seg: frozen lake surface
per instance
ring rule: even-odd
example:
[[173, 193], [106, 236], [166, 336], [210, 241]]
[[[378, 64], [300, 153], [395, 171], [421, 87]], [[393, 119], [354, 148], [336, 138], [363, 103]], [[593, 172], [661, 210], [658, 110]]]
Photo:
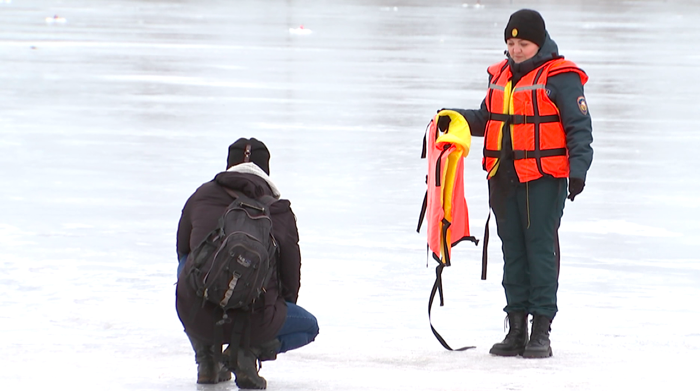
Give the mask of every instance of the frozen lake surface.
[[[60, 389], [81, 390], [235, 390], [234, 382], [198, 387], [193, 354], [174, 310], [175, 232], [181, 208], [195, 188], [225, 168], [227, 146], [241, 136], [265, 140], [272, 153], [271, 175], [297, 214], [303, 258], [300, 304], [318, 316], [321, 332], [315, 343], [265, 364], [261, 372], [272, 390], [570, 390], [688, 389], [695, 383], [700, 340], [700, 184], [698, 180], [697, 82], [700, 3], [692, 0], [584, 1], [490, 1], [404, 0], [136, 1], [0, 0], [0, 361], [0, 387], [4, 390]], [[553, 359], [543, 360], [492, 357], [487, 350], [504, 336], [500, 244], [492, 224], [488, 280], [479, 281], [481, 246], [462, 243], [453, 252], [453, 266], [444, 272], [446, 307], [433, 309], [433, 323], [452, 346], [476, 345], [476, 349], [457, 353], [444, 350], [429, 331], [426, 302], [434, 279], [433, 260], [426, 269], [425, 235], [414, 232], [425, 187], [426, 163], [419, 158], [425, 126], [439, 107], [476, 108], [485, 94], [487, 66], [504, 58], [503, 29], [510, 13], [525, 6], [540, 10], [561, 52], [591, 76], [585, 91], [594, 122], [595, 155], [584, 192], [566, 206], [561, 229], [562, 257], [558, 313], [552, 327]], [[481, 239], [488, 212], [486, 182], [480, 166], [482, 139], [476, 139], [464, 166], [472, 233]], [[311, 34], [294, 34], [302, 24]]]

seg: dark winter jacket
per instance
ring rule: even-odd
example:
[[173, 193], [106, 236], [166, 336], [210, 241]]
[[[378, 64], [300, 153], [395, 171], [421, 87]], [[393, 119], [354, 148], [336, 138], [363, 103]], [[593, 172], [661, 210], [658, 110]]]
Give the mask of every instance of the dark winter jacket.
[[[589, 112], [584, 113], [579, 109], [578, 98], [584, 96], [584, 90], [579, 75], [573, 72], [568, 72], [549, 77], [546, 86], [549, 97], [559, 110], [566, 137], [567, 148], [569, 154], [570, 178], [579, 178], [584, 180], [593, 158], [591, 117]], [[551, 60], [560, 58], [557, 45], [547, 34], [543, 45], [534, 57], [521, 63], [517, 64], [509, 57], [509, 64], [513, 77], [513, 86], [523, 76]], [[460, 113], [466, 118], [473, 136], [483, 137], [489, 116], [485, 99], [478, 110], [451, 109]], [[519, 183], [514, 167], [512, 157], [503, 159], [494, 178]], [[503, 137], [503, 150], [512, 151], [511, 141], [510, 137]]]
[[[280, 253], [276, 267], [280, 273], [274, 273], [266, 288], [264, 298], [253, 311], [251, 319], [251, 343], [255, 344], [264, 342], [274, 338], [285, 322], [287, 310], [285, 301], [296, 303], [300, 286], [300, 272], [301, 262], [296, 221], [288, 200], [280, 199], [270, 207], [273, 226], [273, 234], [279, 245]], [[187, 201], [183, 209], [177, 232], [177, 254], [189, 254], [216, 226], [219, 218], [233, 199], [221, 186], [243, 192], [248, 196], [275, 195], [271, 187], [265, 179], [254, 174], [227, 171], [217, 174], [215, 179], [200, 186]], [[187, 333], [201, 340], [213, 343], [215, 336], [214, 323], [221, 318], [221, 312], [213, 303], [207, 303], [202, 307], [202, 299], [197, 297], [194, 291], [179, 281], [177, 288], [176, 301], [177, 311]], [[225, 326], [223, 336], [226, 344], [231, 334], [231, 329]]]

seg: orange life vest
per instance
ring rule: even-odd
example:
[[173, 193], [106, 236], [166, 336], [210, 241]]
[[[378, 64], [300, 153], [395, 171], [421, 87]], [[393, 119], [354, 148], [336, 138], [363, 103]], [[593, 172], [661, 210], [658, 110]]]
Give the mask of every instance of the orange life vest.
[[515, 169], [520, 181], [524, 183], [549, 175], [558, 178], [569, 177], [569, 166], [565, 132], [556, 106], [548, 97], [546, 87], [547, 81], [550, 76], [567, 72], [574, 72], [578, 73], [584, 85], [588, 79], [587, 75], [571, 61], [560, 58], [546, 63], [525, 75], [513, 87], [511, 82], [512, 74], [507, 59], [488, 68], [491, 80], [486, 99], [486, 105], [489, 112], [489, 118], [485, 130], [483, 167], [488, 173], [487, 177], [491, 178], [497, 171], [502, 154], [502, 140], [505, 134], [511, 136]]
[[[422, 158], [428, 159], [428, 173], [426, 180], [428, 187], [421, 211], [417, 230], [420, 232], [422, 222], [426, 218], [428, 227], [428, 247], [433, 257], [438, 263], [436, 270], [436, 279], [429, 298], [428, 312], [431, 329], [437, 339], [446, 349], [459, 351], [474, 348], [471, 345], [456, 349], [452, 349], [432, 325], [431, 314], [432, 305], [436, 294], [440, 296], [440, 306], [444, 305], [441, 274], [444, 268], [450, 266], [451, 248], [463, 240], [469, 240], [477, 244], [478, 240], [469, 234], [469, 219], [466, 201], [464, 197], [464, 158], [468, 154], [471, 143], [471, 134], [466, 119], [456, 111], [442, 110], [429, 124], [424, 140]], [[440, 117], [449, 117], [448, 129], [441, 132], [437, 125]]]
[[[464, 194], [464, 165], [463, 161], [469, 152], [471, 141], [471, 136], [468, 124], [462, 115], [454, 111], [444, 109], [429, 125], [425, 135], [423, 157], [428, 160], [427, 190], [419, 222], [418, 231], [424, 217], [427, 221], [428, 246], [435, 260], [446, 266], [450, 266], [451, 247], [464, 240], [470, 240], [476, 243], [476, 239], [470, 235], [468, 210]], [[448, 130], [443, 133], [438, 130], [437, 123], [439, 116], [449, 116], [451, 120]]]

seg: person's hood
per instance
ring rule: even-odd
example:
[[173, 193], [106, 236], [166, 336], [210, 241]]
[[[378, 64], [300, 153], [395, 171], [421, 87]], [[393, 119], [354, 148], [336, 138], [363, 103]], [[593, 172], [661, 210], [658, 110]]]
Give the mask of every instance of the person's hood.
[[514, 63], [506, 50], [506, 54], [510, 68], [515, 80], [519, 80], [521, 76], [526, 74], [539, 67], [545, 63], [553, 59], [562, 58], [558, 51], [558, 47], [554, 40], [550, 37], [548, 32], [546, 32], [545, 40], [542, 46], [534, 57], [518, 64]]
[[[251, 162], [237, 164], [231, 167], [228, 170], [217, 175], [215, 179], [221, 185], [234, 189], [240, 189], [252, 195], [260, 195], [261, 189], [246, 189], [247, 186], [259, 187], [261, 183], [266, 183], [269, 187], [274, 197], [279, 198], [281, 194], [276, 186], [265, 172], [257, 165]], [[226, 173], [251, 174], [263, 180], [254, 181], [249, 185], [239, 179], [241, 176], [233, 175], [221, 175]]]

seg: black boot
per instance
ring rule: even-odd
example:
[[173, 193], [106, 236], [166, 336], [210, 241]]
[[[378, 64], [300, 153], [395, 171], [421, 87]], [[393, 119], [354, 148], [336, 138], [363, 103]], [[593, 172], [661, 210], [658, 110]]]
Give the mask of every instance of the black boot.
[[542, 315], [533, 315], [533, 321], [532, 334], [530, 340], [525, 349], [523, 355], [524, 358], [546, 358], [552, 356], [552, 350], [550, 344], [549, 333], [551, 329], [551, 319]]
[[249, 350], [243, 348], [239, 348], [237, 354], [237, 360], [231, 367], [236, 377], [235, 381], [239, 389], [265, 389], [267, 384], [265, 379], [258, 374], [258, 365], [257, 367], [258, 358]]
[[[277, 354], [282, 346], [282, 343], [279, 339], [275, 338], [256, 346], [252, 346], [250, 350], [253, 355], [258, 358], [258, 361], [272, 361], [277, 360]], [[231, 359], [232, 350], [230, 344], [224, 351], [223, 357], [224, 365], [226, 365], [233, 370], [236, 368], [236, 360]]]
[[259, 361], [269, 361], [276, 360], [277, 355], [281, 347], [281, 342], [277, 337], [275, 339], [268, 341], [257, 346], [251, 348], [253, 355], [257, 357]]
[[[277, 355], [281, 347], [281, 341], [276, 338], [256, 346], [250, 348], [251, 352], [260, 362], [276, 360]], [[233, 350], [230, 345], [223, 351], [223, 363], [233, 370], [236, 368], [236, 360], [231, 359], [231, 355]]]
[[231, 372], [219, 362], [215, 361], [215, 345], [208, 345], [192, 337], [188, 336], [195, 353], [195, 360], [198, 365], [197, 370], [197, 384], [216, 384], [220, 382], [231, 380]]
[[502, 342], [494, 344], [489, 353], [500, 356], [513, 356], [522, 355], [528, 342], [528, 334], [527, 321], [528, 315], [524, 312], [513, 312], [508, 313], [509, 331], [505, 338]]

